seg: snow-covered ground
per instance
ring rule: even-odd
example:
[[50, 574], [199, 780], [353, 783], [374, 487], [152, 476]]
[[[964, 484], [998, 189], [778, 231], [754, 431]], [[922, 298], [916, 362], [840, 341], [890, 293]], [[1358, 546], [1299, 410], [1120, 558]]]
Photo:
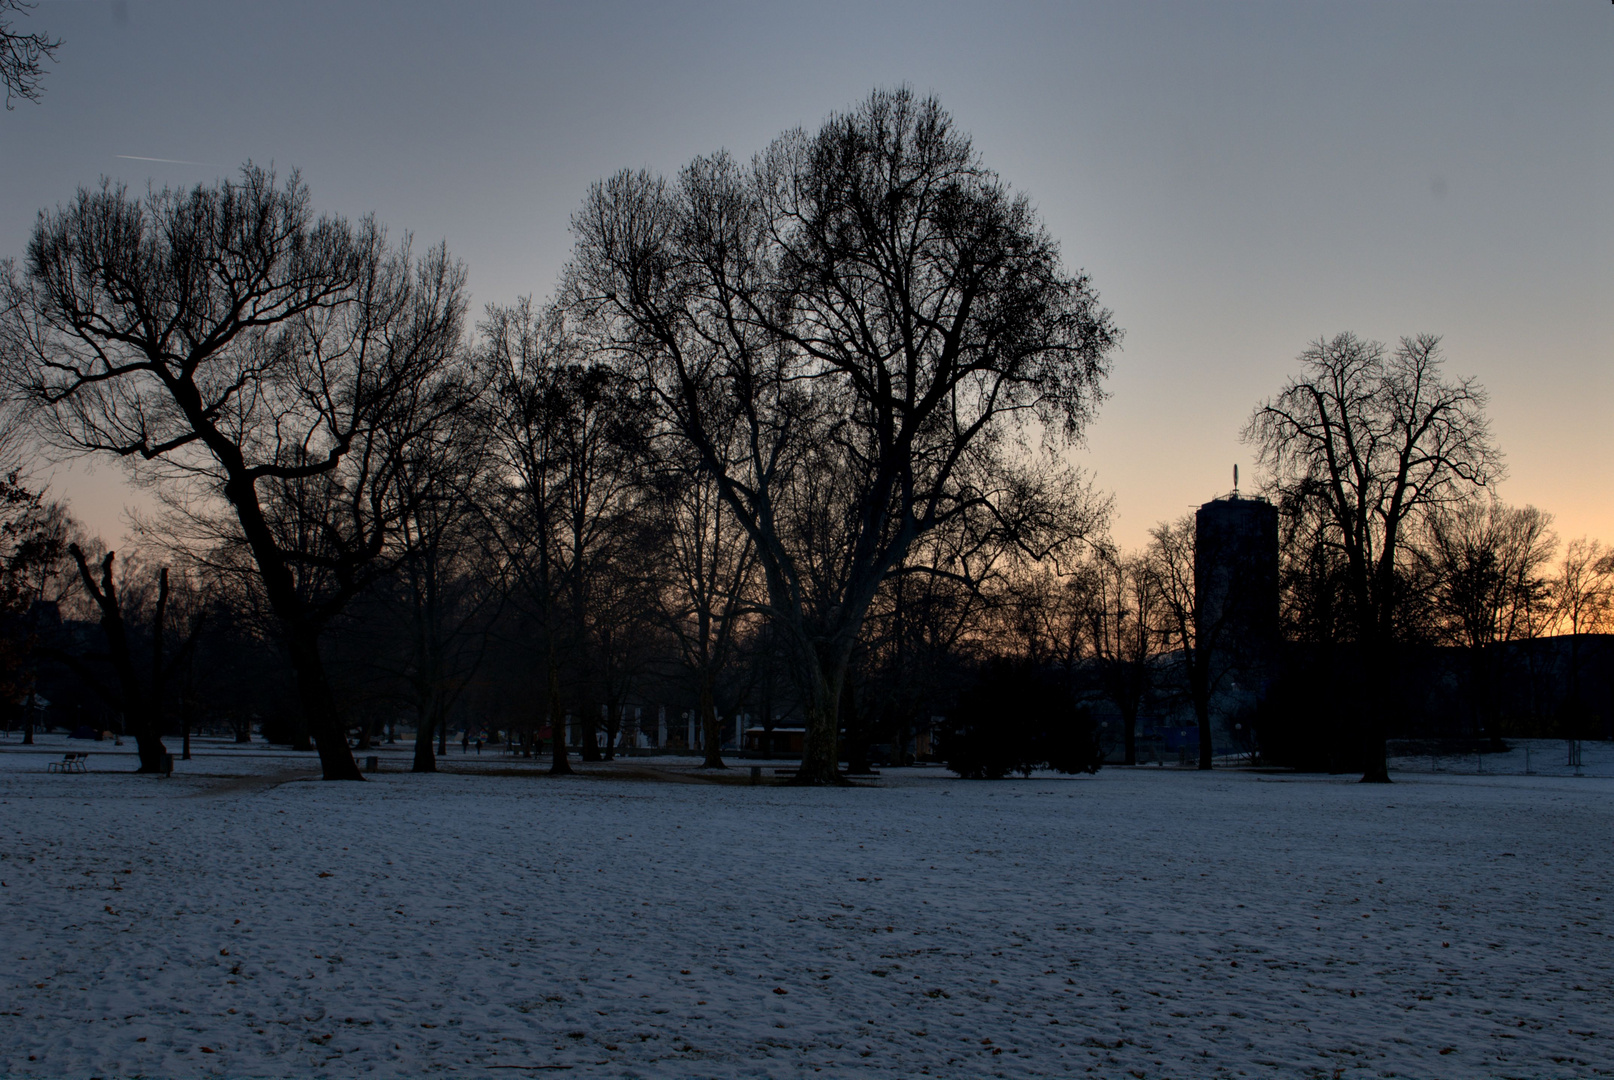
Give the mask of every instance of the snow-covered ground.
[[1614, 1073], [1613, 781], [1598, 778], [1407, 776], [1388, 788], [1323, 777], [1112, 768], [1090, 777], [964, 783], [939, 770], [888, 770], [871, 788], [819, 790], [592, 776], [555, 780], [498, 755], [450, 755], [448, 774], [384, 772], [365, 785], [312, 782], [312, 755], [208, 743], [168, 781], [106, 770], [133, 766], [94, 743], [88, 776], [46, 774], [55, 743], [35, 753], [0, 744], [0, 1075], [19, 1076], [536, 1075], [539, 1069], [613, 1077], [773, 1077], [839, 1069], [845, 1075], [1192, 1077], [1232, 1076], [1577, 1077]]

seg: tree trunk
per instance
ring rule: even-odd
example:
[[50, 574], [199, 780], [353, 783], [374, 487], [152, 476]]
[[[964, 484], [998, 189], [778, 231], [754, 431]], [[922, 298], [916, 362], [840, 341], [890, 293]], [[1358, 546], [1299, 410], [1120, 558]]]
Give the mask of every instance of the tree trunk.
[[560, 703], [558, 664], [551, 650], [548, 660], [547, 691], [553, 749], [550, 775], [572, 775], [574, 771], [570, 766], [566, 745], [565, 715]]
[[1363, 748], [1364, 764], [1364, 772], [1360, 782], [1367, 783], [1390, 783], [1387, 767], [1387, 736], [1382, 711], [1376, 708], [1370, 708], [1366, 728], [1365, 744]]
[[149, 734], [141, 733], [136, 735], [137, 756], [140, 763], [136, 771], [145, 774], [157, 774], [163, 772], [162, 765], [163, 759], [166, 755], [166, 750], [160, 739], [154, 739]]
[[424, 709], [417, 707], [417, 730], [411, 771], [417, 773], [431, 773], [437, 771], [436, 756], [433, 752], [432, 741], [437, 729], [437, 717], [436, 696], [432, 695], [432, 700], [426, 703]]
[[[72, 555], [86, 590], [96, 602], [101, 614], [100, 622], [118, 683], [117, 702], [136, 739], [140, 773], [157, 774], [162, 772], [166, 750], [161, 741], [160, 711], [163, 687], [162, 672], [162, 631], [168, 592], [166, 568], [161, 572], [158, 599], [153, 625], [152, 674], [150, 693], [142, 685], [135, 668], [113, 572], [114, 553], [107, 552], [101, 564], [101, 581], [97, 583], [80, 548], [70, 543], [68, 550]], [[31, 723], [33, 694], [27, 704]]]
[[580, 758], [585, 762], [597, 762], [602, 760], [597, 738], [600, 727], [598, 718], [586, 704], [579, 708], [578, 724], [580, 737]]
[[805, 738], [801, 766], [792, 782], [799, 785], [828, 784], [841, 782], [838, 766], [836, 693], [821, 678], [819, 686], [811, 688], [811, 697], [804, 705]]
[[721, 756], [721, 734], [716, 709], [710, 673], [703, 671], [701, 677], [699, 704], [700, 719], [703, 736], [705, 756], [702, 767], [707, 768], [722, 769], [727, 767]]
[[1128, 766], [1135, 766], [1137, 762], [1137, 710], [1135, 705], [1129, 710], [1124, 704], [1121, 710], [1121, 720], [1123, 731], [1124, 764]]
[[853, 681], [850, 677], [843, 678], [838, 711], [838, 721], [845, 729], [845, 742], [848, 760], [847, 775], [866, 775], [872, 772], [868, 759], [869, 735], [860, 722]]
[[[133, 728], [139, 762], [138, 773], [158, 774], [163, 772], [164, 759], [168, 755], [161, 736], [160, 722], [149, 707], [142, 707], [146, 703], [137, 703], [138, 711], [131, 715], [126, 712], [125, 717], [126, 723]], [[183, 734], [186, 760], [188, 758], [189, 734], [187, 729]]]
[[837, 658], [837, 662], [827, 663], [819, 651], [809, 648], [809, 653], [803, 660], [804, 719], [805, 731], [804, 748], [801, 766], [792, 782], [798, 785], [832, 784], [844, 782], [838, 770], [838, 722], [840, 685], [845, 676], [846, 660]]
[[310, 621], [307, 602], [299, 595], [285, 554], [278, 546], [261, 507], [253, 479], [245, 469], [238, 449], [210, 446], [231, 475], [223, 491], [234, 507], [248, 546], [258, 566], [266, 597], [279, 622], [297, 682], [298, 695], [308, 732], [313, 736], [326, 780], [364, 780], [347, 741], [347, 732], [336, 708], [318, 646], [319, 624]]
[[622, 731], [622, 710], [621, 705], [607, 702], [603, 724], [606, 738], [603, 754], [604, 760], [608, 762], [614, 761], [616, 754], [616, 750]]
[[287, 626], [287, 648], [296, 674], [298, 694], [308, 731], [318, 751], [324, 780], [364, 780], [347, 741], [347, 733], [337, 713], [315, 636], [302, 628]]

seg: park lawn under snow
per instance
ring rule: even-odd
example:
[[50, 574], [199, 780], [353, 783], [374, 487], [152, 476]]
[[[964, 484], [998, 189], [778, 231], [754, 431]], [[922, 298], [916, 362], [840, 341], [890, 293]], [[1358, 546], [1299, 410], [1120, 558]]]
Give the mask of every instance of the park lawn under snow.
[[[23, 1076], [519, 1075], [540, 1068], [611, 1077], [773, 1077], [832, 1070], [858, 1076], [1584, 1076], [1614, 1073], [1614, 946], [1607, 914], [1613, 895], [1614, 780], [1541, 777], [1408, 777], [1388, 788], [1329, 777], [1107, 769], [1096, 776], [965, 783], [937, 770], [890, 770], [871, 788], [816, 790], [525, 774], [507, 759], [452, 756], [446, 775], [384, 772], [364, 785], [307, 781], [311, 755], [203, 752], [169, 781], [107, 771], [61, 778], [14, 745], [1, 752], [0, 1075]], [[132, 759], [95, 755], [92, 768], [133, 767]]]

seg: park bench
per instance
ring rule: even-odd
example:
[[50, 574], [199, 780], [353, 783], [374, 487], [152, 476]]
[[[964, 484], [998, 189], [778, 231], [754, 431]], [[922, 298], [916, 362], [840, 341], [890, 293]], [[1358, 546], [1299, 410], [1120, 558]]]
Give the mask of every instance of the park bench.
[[73, 772], [87, 772], [87, 759], [89, 755], [87, 752], [66, 752], [61, 761], [50, 762], [47, 767], [48, 772], [68, 773]]

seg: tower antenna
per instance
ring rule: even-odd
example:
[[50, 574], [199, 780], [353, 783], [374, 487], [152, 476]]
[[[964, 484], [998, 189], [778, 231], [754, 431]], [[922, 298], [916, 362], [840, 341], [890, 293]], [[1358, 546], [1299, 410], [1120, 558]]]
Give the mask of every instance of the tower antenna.
[[1239, 484], [1238, 464], [1233, 465], [1233, 494], [1236, 499], [1238, 494]]

